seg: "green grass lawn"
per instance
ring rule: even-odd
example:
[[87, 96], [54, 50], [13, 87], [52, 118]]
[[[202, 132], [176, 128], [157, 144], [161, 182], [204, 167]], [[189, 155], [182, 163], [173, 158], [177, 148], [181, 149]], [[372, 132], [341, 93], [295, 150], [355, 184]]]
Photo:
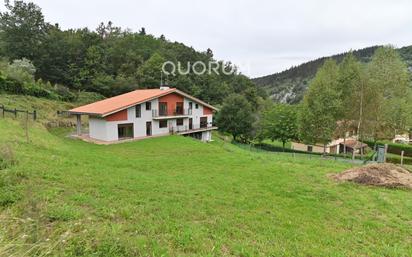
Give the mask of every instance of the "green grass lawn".
[[[275, 140], [274, 141], [266, 139], [267, 140], [263, 140], [262, 143], [275, 146], [278, 147], [283, 147], [283, 143], [279, 141]], [[285, 148], [290, 149], [291, 147], [291, 142], [289, 141], [290, 142], [286, 142], [285, 147]]]
[[0, 256], [140, 256], [409, 256], [412, 252], [412, 192], [359, 186], [352, 184], [338, 184], [328, 179], [327, 174], [342, 171], [352, 166], [347, 163], [295, 157], [290, 155], [250, 152], [220, 140], [207, 144], [188, 138], [172, 136], [107, 146], [95, 145], [66, 138], [64, 130], [49, 132], [37, 124], [30, 131], [31, 143], [26, 143], [20, 122], [0, 119], [0, 145], [13, 147], [17, 164], [0, 171]]

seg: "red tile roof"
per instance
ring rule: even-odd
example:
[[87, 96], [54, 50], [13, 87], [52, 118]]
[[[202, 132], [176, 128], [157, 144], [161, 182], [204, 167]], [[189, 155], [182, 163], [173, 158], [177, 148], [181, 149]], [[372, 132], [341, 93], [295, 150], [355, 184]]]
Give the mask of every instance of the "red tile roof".
[[346, 142], [342, 142], [341, 144], [354, 149], [358, 149], [363, 148], [368, 146], [369, 145], [360, 142], [356, 140], [346, 140]]
[[82, 106], [69, 110], [69, 113], [74, 114], [90, 114], [104, 117], [111, 114], [122, 110], [143, 102], [149, 101], [157, 98], [174, 92], [182, 95], [196, 102], [198, 102], [214, 110], [218, 110], [216, 108], [200, 100], [174, 88], [167, 89], [142, 89], [129, 92], [124, 94], [109, 98], [89, 104]]

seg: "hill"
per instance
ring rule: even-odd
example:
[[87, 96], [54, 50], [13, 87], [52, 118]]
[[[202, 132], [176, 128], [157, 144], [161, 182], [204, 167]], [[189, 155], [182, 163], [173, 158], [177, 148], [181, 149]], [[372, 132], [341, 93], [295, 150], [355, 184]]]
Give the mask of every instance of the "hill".
[[[350, 164], [285, 154], [273, 154], [247, 151], [219, 138], [209, 144], [179, 136], [164, 137], [114, 145], [95, 145], [67, 138], [65, 129], [47, 130], [39, 121], [30, 125], [30, 143], [26, 142], [21, 120], [12, 118], [0, 119], [0, 214], [0, 255], [30, 256], [34, 255], [69, 256], [231, 256], [321, 256], [335, 255], [350, 256], [407, 256], [412, 250], [410, 242], [412, 213], [412, 199], [409, 191], [362, 187], [351, 184], [337, 184], [326, 175], [351, 168]], [[66, 103], [48, 102], [43, 104], [57, 107]]]
[[[260, 87], [267, 91], [271, 98], [279, 102], [284, 102], [294, 104], [300, 102], [310, 81], [315, 75], [319, 67], [323, 65], [324, 61], [328, 58], [335, 59], [338, 63], [342, 60], [346, 53], [342, 53], [332, 56], [319, 58], [315, 60], [307, 62], [279, 73], [277, 73], [253, 79], [252, 81]], [[353, 51], [353, 54], [362, 62], [369, 62], [374, 52], [379, 47], [377, 46], [370, 47]], [[400, 48], [398, 50], [404, 60], [412, 70], [412, 46]]]
[[[137, 32], [115, 26], [112, 22], [102, 23], [94, 30], [83, 28], [62, 29], [57, 23], [45, 21], [41, 8], [34, 3], [22, 1], [6, 2], [4, 10], [0, 14], [0, 91], [16, 94], [24, 94], [66, 100], [76, 99], [79, 92], [94, 92], [108, 97], [131, 91], [138, 88], [158, 88], [163, 82], [212, 104], [221, 104], [224, 98], [233, 92], [248, 95], [259, 93], [255, 85], [245, 76], [241, 75], [229, 61], [215, 60], [211, 49], [198, 50], [179, 42], [169, 41], [165, 35], [153, 36], [143, 27]], [[165, 69], [169, 72], [173, 71], [170, 62], [176, 66], [175, 74], [162, 73], [165, 62]], [[207, 71], [212, 66], [219, 66], [219, 72]]]

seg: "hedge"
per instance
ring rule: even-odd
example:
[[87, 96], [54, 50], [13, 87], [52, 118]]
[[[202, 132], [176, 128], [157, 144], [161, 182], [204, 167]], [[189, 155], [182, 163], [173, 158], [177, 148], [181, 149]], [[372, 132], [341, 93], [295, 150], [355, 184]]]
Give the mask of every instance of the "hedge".
[[[396, 154], [397, 155], [401, 155], [401, 152], [404, 151], [404, 156], [412, 157], [412, 145], [403, 144], [389, 143], [379, 142], [379, 141], [375, 144], [383, 146], [386, 144], [388, 144], [388, 153]], [[365, 141], [366, 145], [367, 144], [373, 149], [375, 143], [374, 142], [370, 141]]]

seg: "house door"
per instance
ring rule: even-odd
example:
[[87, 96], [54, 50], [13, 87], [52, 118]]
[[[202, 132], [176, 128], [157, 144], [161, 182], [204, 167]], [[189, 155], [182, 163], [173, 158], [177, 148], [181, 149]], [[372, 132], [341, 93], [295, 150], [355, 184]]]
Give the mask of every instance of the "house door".
[[146, 136], [151, 136], [152, 134], [152, 122], [146, 122]]
[[200, 128], [206, 128], [207, 126], [207, 117], [200, 117]]
[[122, 139], [133, 138], [133, 124], [119, 124], [118, 127], [118, 139]]
[[176, 108], [175, 112], [176, 110], [176, 115], [183, 115], [184, 113], [183, 106], [183, 102], [176, 102]]
[[193, 119], [191, 118], [189, 118], [189, 130], [192, 130], [193, 128]]
[[167, 104], [166, 102], [159, 102], [159, 116], [166, 116], [168, 115]]

